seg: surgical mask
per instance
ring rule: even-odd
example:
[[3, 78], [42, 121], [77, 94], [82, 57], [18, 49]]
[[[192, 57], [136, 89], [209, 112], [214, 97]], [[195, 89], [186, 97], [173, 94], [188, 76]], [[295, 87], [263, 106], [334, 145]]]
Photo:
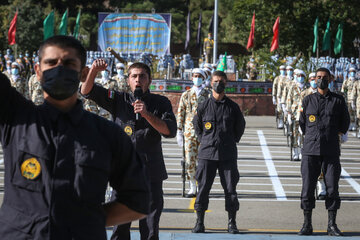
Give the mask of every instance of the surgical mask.
[[287, 76], [292, 76], [293, 75], [293, 71], [287, 71]]
[[296, 80], [300, 83], [304, 83], [305, 79], [303, 76], [299, 76], [301, 77], [297, 77]]
[[203, 84], [203, 79], [201, 78], [193, 78], [193, 82], [195, 86], [201, 86], [202, 82]]
[[281, 76], [285, 76], [286, 74], [287, 73], [283, 70], [280, 70], [280, 74]]
[[320, 89], [324, 90], [324, 89], [328, 88], [329, 82], [328, 78], [320, 78], [322, 79], [317, 79], [317, 85]]
[[350, 76], [353, 77], [355, 77], [355, 72], [350, 72]]
[[15, 68], [12, 68], [11, 70], [11, 74], [14, 75], [18, 75], [19, 73], [19, 69]]
[[102, 78], [103, 78], [107, 79], [109, 76], [109, 75], [108, 71], [102, 71], [101, 74], [102, 74]]
[[72, 96], [78, 89], [80, 81], [79, 78], [79, 73], [76, 71], [65, 67], [61, 65], [50, 69], [43, 72], [43, 75], [41, 83], [43, 90], [49, 94], [53, 98], [57, 100], [63, 100], [68, 98]]
[[310, 81], [310, 86], [315, 89], [316, 87], [317, 89], [317, 85], [315, 81], [316, 80], [311, 80], [313, 81]]
[[223, 92], [225, 89], [225, 83], [221, 81], [222, 82], [215, 82], [213, 83], [213, 87], [212, 87], [215, 92], [219, 94]]
[[117, 72], [118, 75], [123, 76], [124, 72], [124, 70], [120, 69], [118, 69]]

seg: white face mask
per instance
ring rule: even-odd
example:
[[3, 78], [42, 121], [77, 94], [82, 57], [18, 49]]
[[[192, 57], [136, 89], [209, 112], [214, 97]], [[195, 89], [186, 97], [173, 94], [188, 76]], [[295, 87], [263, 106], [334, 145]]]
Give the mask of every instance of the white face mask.
[[124, 70], [122, 69], [117, 69], [117, 74], [121, 76], [125, 75], [124, 74]]
[[197, 87], [202, 85], [203, 81], [203, 79], [201, 78], [193, 78], [193, 82], [196, 87], [197, 85]]

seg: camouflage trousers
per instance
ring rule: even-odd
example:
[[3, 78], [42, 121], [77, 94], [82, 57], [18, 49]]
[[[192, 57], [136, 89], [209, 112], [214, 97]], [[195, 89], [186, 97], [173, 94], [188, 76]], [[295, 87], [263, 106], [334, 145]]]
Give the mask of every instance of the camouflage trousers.
[[283, 113], [283, 111], [280, 103], [279, 102], [276, 106], [276, 110], [277, 116], [275, 116], [279, 119], [284, 118]]
[[185, 137], [184, 149], [185, 153], [185, 170], [187, 175], [187, 179], [190, 180], [195, 180], [196, 165], [198, 156], [198, 148], [200, 144], [196, 137]]
[[300, 144], [301, 146], [303, 140], [303, 136], [300, 134], [299, 129], [299, 123], [298, 121], [294, 121], [293, 123], [292, 136], [293, 147], [300, 147]]
[[356, 118], [356, 111], [352, 109], [351, 102], [347, 102], [349, 103], [347, 104], [350, 117], [350, 122], [355, 122]]

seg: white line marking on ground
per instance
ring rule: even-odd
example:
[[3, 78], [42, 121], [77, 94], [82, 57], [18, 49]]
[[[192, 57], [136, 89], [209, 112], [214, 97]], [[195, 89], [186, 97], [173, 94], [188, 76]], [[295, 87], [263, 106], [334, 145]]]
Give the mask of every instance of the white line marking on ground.
[[351, 177], [343, 167], [342, 170], [341, 174], [344, 179], [353, 187], [356, 192], [360, 195], [360, 184], [358, 183], [352, 178]]
[[274, 164], [272, 160], [270, 152], [267, 146], [266, 140], [264, 136], [263, 131], [259, 130], [257, 130], [257, 132], [260, 143], [266, 165], [268, 169], [269, 175], [273, 184], [273, 185], [277, 199], [278, 200], [287, 200], [287, 199], [286, 195], [279, 178]]

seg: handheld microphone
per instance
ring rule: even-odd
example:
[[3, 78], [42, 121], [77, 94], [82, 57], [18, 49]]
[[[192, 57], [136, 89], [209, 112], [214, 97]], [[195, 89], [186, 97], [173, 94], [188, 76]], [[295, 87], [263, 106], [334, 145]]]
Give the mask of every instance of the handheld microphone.
[[[136, 100], [140, 100], [142, 98], [143, 92], [141, 87], [139, 86], [135, 88], [134, 92], [134, 96]], [[140, 118], [140, 114], [138, 113], [136, 113], [136, 120], [139, 120]]]

